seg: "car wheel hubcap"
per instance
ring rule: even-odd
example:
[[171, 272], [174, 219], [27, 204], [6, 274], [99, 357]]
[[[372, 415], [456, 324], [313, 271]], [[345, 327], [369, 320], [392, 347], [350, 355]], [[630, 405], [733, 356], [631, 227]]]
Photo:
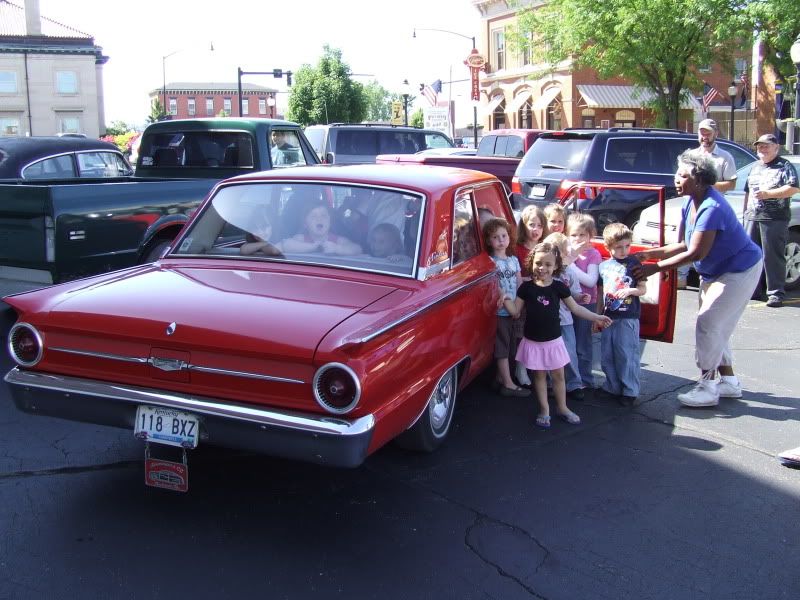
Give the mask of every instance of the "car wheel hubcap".
[[800, 244], [793, 242], [791, 242], [786, 245], [785, 251], [786, 265], [786, 284], [791, 285], [798, 281], [800, 277]]
[[439, 382], [433, 394], [429, 403], [429, 413], [431, 425], [435, 433], [440, 433], [442, 429], [446, 428], [454, 398], [454, 376], [452, 370]]

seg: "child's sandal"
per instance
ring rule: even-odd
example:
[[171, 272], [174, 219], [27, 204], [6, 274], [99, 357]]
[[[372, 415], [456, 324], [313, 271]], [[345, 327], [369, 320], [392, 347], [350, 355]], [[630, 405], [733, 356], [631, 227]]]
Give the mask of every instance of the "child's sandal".
[[538, 415], [536, 418], [535, 423], [538, 427], [546, 429], [550, 428], [551, 424], [551, 417], [548, 415]]
[[569, 424], [574, 425], [578, 425], [582, 422], [579, 416], [573, 412], [567, 411], [568, 412], [559, 415], [560, 418]]

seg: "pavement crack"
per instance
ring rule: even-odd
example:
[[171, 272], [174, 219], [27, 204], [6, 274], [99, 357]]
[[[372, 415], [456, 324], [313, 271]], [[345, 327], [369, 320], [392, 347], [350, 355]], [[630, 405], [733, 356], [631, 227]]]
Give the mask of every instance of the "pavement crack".
[[43, 476], [98, 472], [110, 470], [140, 468], [142, 463], [142, 460], [132, 460], [130, 461], [121, 461], [98, 465], [91, 465], [34, 470], [17, 471], [8, 473], [0, 473], [0, 481]]

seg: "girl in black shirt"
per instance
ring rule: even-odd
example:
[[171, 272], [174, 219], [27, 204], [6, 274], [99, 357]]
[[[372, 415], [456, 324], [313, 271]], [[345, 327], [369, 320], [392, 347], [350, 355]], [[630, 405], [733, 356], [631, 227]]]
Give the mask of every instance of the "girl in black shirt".
[[562, 300], [575, 316], [595, 322], [603, 329], [612, 323], [609, 317], [594, 313], [577, 304], [564, 284], [552, 278], [563, 271], [562, 259], [558, 247], [549, 243], [539, 243], [527, 257], [527, 269], [532, 275], [532, 280], [524, 282], [518, 289], [516, 301], [505, 300], [506, 309], [517, 319], [525, 308], [524, 337], [517, 350], [516, 360], [522, 363], [534, 373], [534, 385], [540, 409], [535, 423], [541, 428], [550, 428], [550, 417], [547, 395], [546, 374], [550, 372], [558, 415], [569, 424], [580, 424], [580, 418], [567, 407], [563, 367], [571, 361], [561, 336], [559, 313], [559, 304]]

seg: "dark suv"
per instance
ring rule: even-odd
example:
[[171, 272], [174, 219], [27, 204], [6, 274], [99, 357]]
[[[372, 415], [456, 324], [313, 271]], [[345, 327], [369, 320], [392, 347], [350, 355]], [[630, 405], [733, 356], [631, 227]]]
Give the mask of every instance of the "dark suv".
[[373, 163], [378, 154], [414, 154], [419, 151], [433, 148], [454, 147], [451, 139], [439, 131], [386, 124], [353, 124], [335, 123], [327, 125], [314, 125], [306, 127], [304, 132], [323, 163], [332, 164], [350, 164]]
[[[651, 191], [597, 189], [580, 185], [581, 182], [599, 182], [662, 185], [666, 187], [666, 198], [675, 196], [674, 179], [677, 158], [684, 150], [699, 146], [696, 135], [675, 130], [632, 128], [587, 129], [579, 129], [548, 132], [541, 135], [522, 159], [512, 182], [512, 201], [515, 207], [520, 209], [529, 204], [544, 206], [554, 201], [591, 214], [595, 217], [599, 233], [607, 223], [619, 221], [633, 228], [642, 210], [657, 201], [657, 195]], [[727, 140], [716, 140], [720, 147], [732, 153], [737, 169], [757, 159], [755, 155], [745, 148]]]

